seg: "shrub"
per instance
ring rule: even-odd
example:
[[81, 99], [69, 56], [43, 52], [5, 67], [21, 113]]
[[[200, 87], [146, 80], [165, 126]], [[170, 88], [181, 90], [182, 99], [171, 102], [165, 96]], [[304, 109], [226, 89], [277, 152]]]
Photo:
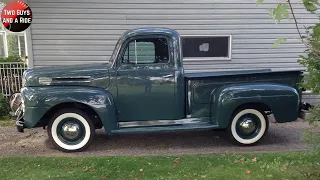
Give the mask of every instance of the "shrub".
[[23, 62], [21, 58], [22, 57], [16, 56], [10, 56], [8, 57], [0, 57], [0, 62]]
[[4, 117], [9, 115], [9, 108], [6, 100], [2, 94], [0, 96], [0, 119], [3, 119]]
[[[302, 42], [306, 48], [304, 55], [301, 55], [298, 61], [301, 64], [305, 67], [308, 73], [308, 77], [305, 77], [301, 85], [305, 89], [311, 90], [315, 94], [320, 94], [320, 23], [318, 22], [311, 26], [305, 28], [306, 32], [305, 33], [299, 28], [297, 20], [294, 11], [295, 7], [291, 5], [293, 4], [292, 0], [285, 0], [287, 1], [278, 2], [275, 8], [270, 9], [270, 13], [273, 19], [279, 22], [283, 19], [290, 19], [289, 13], [291, 14], [297, 30], [297, 34], [299, 35]], [[305, 139], [315, 150], [320, 151], [320, 131], [319, 127], [320, 123], [320, 104], [316, 104], [310, 113], [306, 120], [313, 126], [305, 132]], [[303, 0], [298, 3], [303, 3], [305, 10], [319, 17], [317, 13], [320, 8], [320, 0]], [[278, 38], [274, 45], [276, 46], [286, 41], [286, 38]], [[264, 0], [257, 0], [257, 4], [260, 4], [264, 2]]]

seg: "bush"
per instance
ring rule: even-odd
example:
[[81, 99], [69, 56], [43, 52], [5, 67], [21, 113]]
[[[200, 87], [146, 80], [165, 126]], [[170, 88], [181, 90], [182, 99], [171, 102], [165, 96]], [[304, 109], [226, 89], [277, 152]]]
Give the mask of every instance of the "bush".
[[[291, 5], [293, 4], [292, 0], [288, 0], [286, 1], [276, 3], [276, 8], [270, 9], [271, 14], [273, 19], [279, 22], [283, 19], [290, 19], [289, 13], [291, 14], [297, 30], [297, 34], [299, 35], [302, 42], [306, 48], [304, 55], [301, 55], [298, 61], [301, 64], [305, 67], [308, 73], [308, 77], [305, 77], [301, 85], [305, 89], [311, 90], [315, 94], [320, 94], [320, 23], [318, 22], [311, 26], [305, 28], [305, 32], [300, 29], [294, 11], [295, 7]], [[310, 129], [306, 131], [305, 139], [314, 149], [320, 152], [320, 104], [316, 104], [310, 113], [306, 120], [313, 126]], [[308, 11], [316, 16], [320, 17], [318, 13], [317, 13], [320, 8], [320, 0], [303, 0], [299, 2], [304, 5], [306, 11]], [[286, 41], [286, 38], [278, 38], [274, 45], [276, 46], [281, 43]], [[257, 0], [257, 4], [260, 4], [264, 2], [264, 0]]]
[[8, 51], [8, 55], [11, 56], [19, 56], [18, 38], [18, 36], [16, 35], [7, 35]]
[[23, 62], [21, 58], [22, 57], [16, 56], [10, 56], [8, 57], [0, 57], [0, 62]]
[[4, 117], [9, 115], [9, 108], [6, 100], [2, 94], [0, 96], [0, 119], [3, 119]]

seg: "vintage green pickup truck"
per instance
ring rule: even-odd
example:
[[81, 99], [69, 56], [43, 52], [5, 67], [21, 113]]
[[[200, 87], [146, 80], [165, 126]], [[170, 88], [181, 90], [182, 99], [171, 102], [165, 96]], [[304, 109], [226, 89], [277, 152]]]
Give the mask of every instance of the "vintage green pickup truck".
[[48, 135], [53, 144], [59, 149], [66, 152], [80, 151], [86, 149], [94, 139], [95, 130], [103, 127], [107, 135], [130, 133], [218, 129], [226, 130], [231, 140], [241, 145], [249, 145], [257, 143], [267, 132], [269, 121], [267, 115], [273, 114], [278, 123], [290, 122], [297, 120], [303, 106], [301, 100], [301, 91], [298, 87], [302, 77], [301, 71], [273, 72], [269, 70], [259, 70], [195, 73], [184, 73], [180, 35], [176, 31], [164, 28], [146, 28], [127, 31], [121, 36], [108, 63], [102, 64], [39, 68], [29, 69], [24, 72], [19, 110], [16, 110], [18, 131], [23, 132], [23, 128], [47, 127]]

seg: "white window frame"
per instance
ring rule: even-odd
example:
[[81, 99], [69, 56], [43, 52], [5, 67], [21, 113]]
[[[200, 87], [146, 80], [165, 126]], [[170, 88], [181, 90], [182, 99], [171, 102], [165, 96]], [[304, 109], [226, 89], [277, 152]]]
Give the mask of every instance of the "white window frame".
[[4, 43], [3, 41], [4, 47], [4, 57], [8, 57], [8, 51], [7, 36], [7, 32], [4, 30], [0, 30], [0, 33], [2, 37], [3, 35], [3, 39]]
[[[7, 36], [10, 35], [17, 35], [18, 37], [18, 44], [19, 52], [19, 56], [21, 56], [21, 49], [20, 40], [21, 36], [23, 36], [25, 43], [25, 56], [28, 56], [28, 52], [27, 43], [26, 33], [25, 31], [23, 32], [12, 32], [5, 30], [0, 30], [0, 34], [4, 36], [3, 41], [4, 39], [4, 47], [5, 57], [8, 57], [8, 47]], [[2, 26], [3, 28], [3, 25]]]
[[[229, 39], [228, 53], [228, 57], [183, 57], [184, 60], [231, 60], [232, 58], [232, 35], [180, 35], [181, 39], [186, 38], [198, 38], [215, 37], [228, 37]], [[181, 47], [182, 49], [183, 51], [183, 47]]]

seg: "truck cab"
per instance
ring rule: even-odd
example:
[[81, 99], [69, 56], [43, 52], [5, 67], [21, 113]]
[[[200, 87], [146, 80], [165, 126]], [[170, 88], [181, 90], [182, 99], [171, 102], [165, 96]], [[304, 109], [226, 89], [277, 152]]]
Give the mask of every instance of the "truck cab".
[[118, 51], [115, 59], [112, 59], [112, 69], [116, 82], [112, 82], [117, 92], [115, 96], [119, 113], [118, 119], [120, 122], [125, 121], [148, 121], [153, 119], [164, 120], [181, 119], [185, 117], [184, 86], [183, 70], [180, 49], [180, 41], [179, 34], [174, 31], [170, 31], [163, 29], [140, 29], [124, 34], [119, 42], [120, 46], [114, 51]]
[[269, 70], [236, 71], [193, 73], [184, 73], [180, 34], [171, 29], [161, 28], [146, 28], [130, 30], [121, 36], [108, 63], [60, 67], [35, 68], [26, 70], [23, 77], [23, 86], [20, 96], [21, 105], [17, 111], [17, 129], [22, 132], [24, 128], [47, 127], [49, 139], [59, 149], [66, 152], [81, 151], [87, 148], [94, 138], [95, 129], [104, 128], [108, 135], [128, 133], [155, 132], [191, 130], [224, 129], [230, 136], [230, 140], [237, 144], [246, 145], [254, 144], [260, 141], [267, 132], [269, 123], [267, 115], [273, 114], [279, 123], [290, 122], [297, 119], [301, 111], [301, 92], [299, 85], [302, 76], [300, 71], [273, 72]]

